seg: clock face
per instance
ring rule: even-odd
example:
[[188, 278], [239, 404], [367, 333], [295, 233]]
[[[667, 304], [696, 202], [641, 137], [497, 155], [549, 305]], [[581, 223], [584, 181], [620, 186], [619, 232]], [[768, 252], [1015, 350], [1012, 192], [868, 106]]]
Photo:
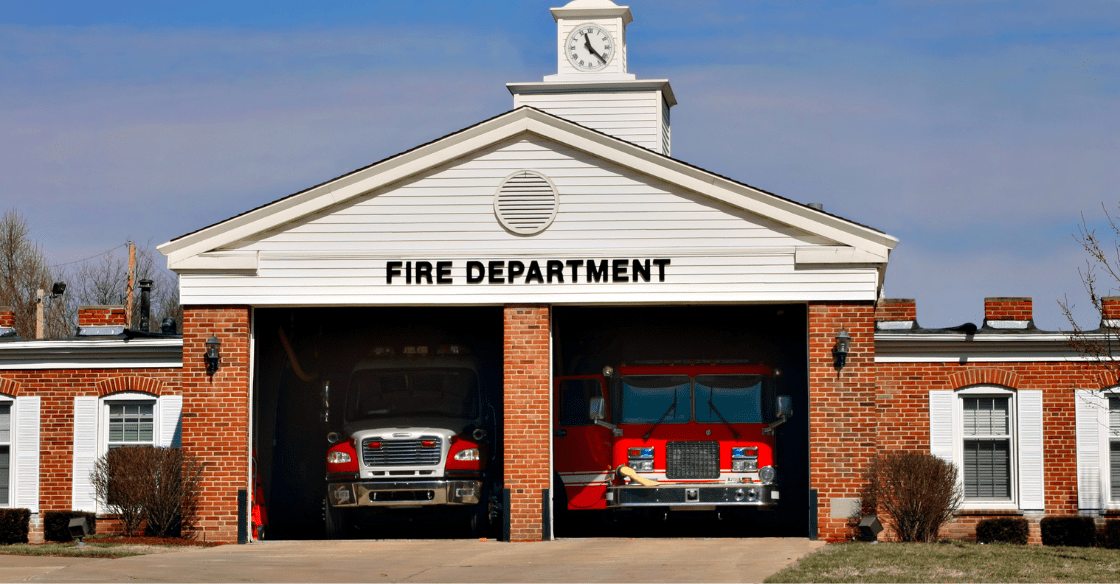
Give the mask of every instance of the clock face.
[[582, 71], [594, 72], [605, 68], [614, 56], [615, 46], [614, 40], [608, 32], [599, 25], [587, 23], [577, 26], [569, 35], [564, 47], [566, 57], [573, 66]]

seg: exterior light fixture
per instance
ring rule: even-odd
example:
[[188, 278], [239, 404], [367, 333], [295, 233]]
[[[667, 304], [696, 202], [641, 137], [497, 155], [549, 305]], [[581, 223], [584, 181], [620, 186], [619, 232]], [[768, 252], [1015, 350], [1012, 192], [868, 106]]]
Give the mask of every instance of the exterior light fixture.
[[205, 343], [206, 344], [205, 361], [207, 374], [212, 375], [219, 369], [219, 363], [220, 357], [219, 348], [221, 344], [217, 337], [212, 335]]
[[861, 534], [865, 541], [877, 541], [877, 536], [884, 529], [881, 523], [875, 515], [863, 515], [860, 520], [859, 527]]
[[88, 536], [90, 532], [88, 521], [86, 517], [77, 517], [69, 519], [68, 529], [73, 539], [77, 540], [77, 547], [83, 547], [85, 545], [82, 539]]
[[64, 294], [67, 285], [63, 282], [54, 282], [52, 286], [50, 297], [55, 298], [62, 296]]
[[845, 366], [847, 357], [850, 350], [850, 344], [851, 338], [846, 329], [842, 328], [835, 338], [836, 342], [833, 350], [835, 363], [835, 367], [839, 370]]

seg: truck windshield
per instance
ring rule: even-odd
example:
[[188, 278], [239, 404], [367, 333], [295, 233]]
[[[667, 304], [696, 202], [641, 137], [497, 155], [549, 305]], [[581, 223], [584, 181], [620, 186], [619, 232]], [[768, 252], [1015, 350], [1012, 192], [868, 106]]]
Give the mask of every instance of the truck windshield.
[[466, 422], [476, 419], [479, 414], [478, 380], [473, 370], [449, 368], [445, 369], [366, 369], [355, 372], [351, 379], [347, 396], [346, 421], [351, 422], [361, 420], [409, 417], [430, 417], [447, 418]]
[[699, 375], [695, 377], [696, 385], [696, 421], [700, 423], [759, 423], [763, 422], [761, 407], [762, 375]]
[[690, 420], [692, 407], [691, 398], [691, 379], [686, 375], [628, 375], [622, 377], [622, 393], [621, 422], [625, 424], [656, 423], [685, 423]]

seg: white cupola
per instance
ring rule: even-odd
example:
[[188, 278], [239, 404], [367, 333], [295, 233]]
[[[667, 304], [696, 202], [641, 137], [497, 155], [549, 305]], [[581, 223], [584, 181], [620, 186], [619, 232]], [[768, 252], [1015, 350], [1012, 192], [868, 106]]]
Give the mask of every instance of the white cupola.
[[626, 27], [633, 19], [629, 6], [619, 6], [609, 0], [573, 0], [564, 6], [549, 10], [557, 24], [557, 74], [545, 76], [542, 82], [510, 83], [506, 85], [514, 97], [514, 107], [530, 106], [666, 155], [670, 154], [670, 109], [676, 102], [668, 80], [639, 80], [627, 70]]

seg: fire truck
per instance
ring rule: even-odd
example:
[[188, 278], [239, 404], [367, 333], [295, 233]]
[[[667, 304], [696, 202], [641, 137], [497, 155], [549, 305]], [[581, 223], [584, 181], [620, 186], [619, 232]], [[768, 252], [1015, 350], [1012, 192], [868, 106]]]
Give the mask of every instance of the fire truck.
[[602, 374], [558, 377], [555, 381], [557, 411], [554, 430], [556, 472], [563, 483], [558, 512], [580, 510], [647, 511], [666, 517], [670, 510], [706, 510], [720, 513], [734, 509], [772, 509], [780, 500], [775, 431], [792, 413], [790, 397], [776, 395], [777, 372], [768, 366], [753, 364], [669, 364], [606, 366]]
[[424, 516], [446, 522], [448, 518], [462, 518], [475, 538], [488, 532], [500, 512], [500, 447], [497, 443], [499, 415], [487, 398], [479, 364], [465, 345], [376, 347], [369, 358], [357, 362], [342, 396], [342, 408], [331, 408], [332, 393], [328, 383], [323, 388], [323, 413], [329, 425], [332, 411], [342, 410], [341, 431], [330, 432], [326, 464], [325, 532], [328, 538], [346, 537], [352, 528], [370, 525], [395, 513], [411, 519]]

